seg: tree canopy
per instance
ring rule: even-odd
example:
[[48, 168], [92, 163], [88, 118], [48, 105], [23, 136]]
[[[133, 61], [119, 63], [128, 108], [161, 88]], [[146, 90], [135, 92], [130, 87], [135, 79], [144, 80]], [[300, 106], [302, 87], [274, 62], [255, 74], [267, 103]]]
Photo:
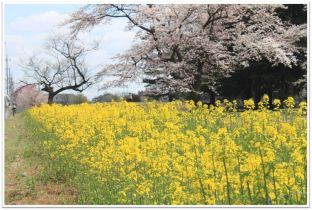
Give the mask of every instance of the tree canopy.
[[259, 4], [255, 5], [216, 5], [173, 5], [156, 5], [152, 4], [142, 5], [120, 5], [114, 4], [102, 5], [89, 5], [72, 14], [65, 24], [69, 24], [73, 35], [77, 35], [81, 31], [89, 29], [102, 23], [107, 23], [113, 18], [125, 18], [128, 22], [128, 29], [137, 31], [136, 37], [138, 41], [127, 51], [114, 57], [116, 63], [106, 66], [98, 75], [99, 79], [108, 74], [116, 76], [119, 78], [106, 85], [111, 86], [117, 86], [139, 78], [146, 83], [146, 93], [153, 95], [166, 95], [173, 96], [178, 93], [185, 92], [191, 92], [195, 93], [208, 92], [211, 96], [212, 102], [221, 84], [222, 79], [230, 77], [234, 73], [241, 70], [250, 68], [256, 62], [266, 61], [270, 67], [280, 66], [291, 69], [301, 64], [299, 56], [307, 52], [298, 44], [307, 38], [307, 24], [299, 21], [292, 21], [294, 16], [286, 12], [289, 7], [282, 5]]

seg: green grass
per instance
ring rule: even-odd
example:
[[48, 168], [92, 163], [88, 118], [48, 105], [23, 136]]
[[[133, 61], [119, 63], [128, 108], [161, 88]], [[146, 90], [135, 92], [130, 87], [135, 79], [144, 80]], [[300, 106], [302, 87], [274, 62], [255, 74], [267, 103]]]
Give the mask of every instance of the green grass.
[[4, 146], [5, 152], [5, 205], [13, 205], [17, 204], [21, 205], [34, 204], [74, 204], [75, 197], [74, 194], [75, 190], [63, 184], [52, 182], [44, 172], [41, 160], [41, 152], [38, 139], [34, 136], [26, 132], [25, 117], [24, 113], [20, 113], [15, 116], [10, 116], [5, 122], [5, 142]]

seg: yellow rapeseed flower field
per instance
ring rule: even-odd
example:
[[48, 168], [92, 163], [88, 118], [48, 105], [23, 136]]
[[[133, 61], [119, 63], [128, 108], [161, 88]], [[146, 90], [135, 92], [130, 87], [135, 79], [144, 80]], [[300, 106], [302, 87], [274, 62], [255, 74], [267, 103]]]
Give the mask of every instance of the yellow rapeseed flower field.
[[307, 204], [307, 134], [306, 103], [302, 102], [299, 109], [293, 109], [294, 101], [289, 98], [283, 104], [290, 108], [280, 110], [280, 100], [274, 100], [275, 107], [274, 111], [267, 109], [268, 98], [264, 96], [258, 110], [254, 110], [255, 104], [252, 100], [245, 101], [246, 111], [237, 112], [237, 101], [218, 101], [216, 106], [208, 106], [200, 102], [196, 104], [192, 101], [176, 101], [168, 103], [152, 102], [137, 103], [121, 102], [86, 104], [66, 106], [56, 105], [43, 105], [29, 110], [28, 115], [31, 130], [38, 138], [42, 147], [43, 159], [46, 164], [45, 172], [58, 179], [68, 181], [77, 188], [77, 202], [84, 204], [133, 204], [160, 205], [164, 204], [203, 205], [216, 205], [301, 204]]

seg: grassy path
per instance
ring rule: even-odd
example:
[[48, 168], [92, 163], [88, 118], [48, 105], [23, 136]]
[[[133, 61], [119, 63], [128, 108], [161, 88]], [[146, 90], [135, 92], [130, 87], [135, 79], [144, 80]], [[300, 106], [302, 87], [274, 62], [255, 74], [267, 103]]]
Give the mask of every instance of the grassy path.
[[22, 114], [16, 114], [18, 115], [9, 117], [5, 122], [5, 205], [31, 205], [42, 204], [40, 205], [49, 204], [74, 204], [74, 190], [62, 184], [51, 181], [44, 183], [41, 178], [42, 166], [40, 162], [40, 152], [36, 144], [35, 139], [32, 139], [25, 131], [24, 119]]

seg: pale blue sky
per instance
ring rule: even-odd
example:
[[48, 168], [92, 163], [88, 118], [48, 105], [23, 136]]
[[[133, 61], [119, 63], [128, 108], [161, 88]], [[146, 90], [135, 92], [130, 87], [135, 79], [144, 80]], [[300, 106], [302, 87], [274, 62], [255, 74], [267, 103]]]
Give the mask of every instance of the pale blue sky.
[[[5, 4], [4, 13], [4, 32], [6, 45], [5, 50], [10, 58], [10, 64], [13, 74], [14, 80], [18, 81], [24, 78], [24, 74], [20, 66], [21, 60], [40, 49], [51, 32], [59, 30], [58, 24], [66, 18], [70, 13], [78, 9], [83, 5], [79, 4]], [[84, 34], [84, 39], [89, 40], [97, 40], [101, 41], [100, 50], [88, 56], [88, 63], [93, 73], [99, 70], [104, 65], [112, 62], [111, 57], [126, 50], [132, 45], [135, 32], [124, 30], [126, 24], [125, 20], [120, 19], [116, 20], [113, 20], [110, 24], [97, 27], [89, 33]], [[132, 83], [126, 88], [115, 88], [104, 91], [107, 92], [119, 93], [123, 92], [136, 92], [139, 90], [143, 89], [143, 85], [138, 83]], [[90, 99], [104, 92], [98, 92], [98, 87], [102, 84], [97, 84], [83, 93]]]
[[66, 13], [74, 11], [78, 9], [79, 9], [82, 4], [6, 4], [5, 7], [5, 22], [9, 22], [13, 21], [16, 17], [23, 16], [29, 16], [35, 14], [41, 13], [45, 11], [49, 11], [53, 10], [58, 12], [61, 13]]

